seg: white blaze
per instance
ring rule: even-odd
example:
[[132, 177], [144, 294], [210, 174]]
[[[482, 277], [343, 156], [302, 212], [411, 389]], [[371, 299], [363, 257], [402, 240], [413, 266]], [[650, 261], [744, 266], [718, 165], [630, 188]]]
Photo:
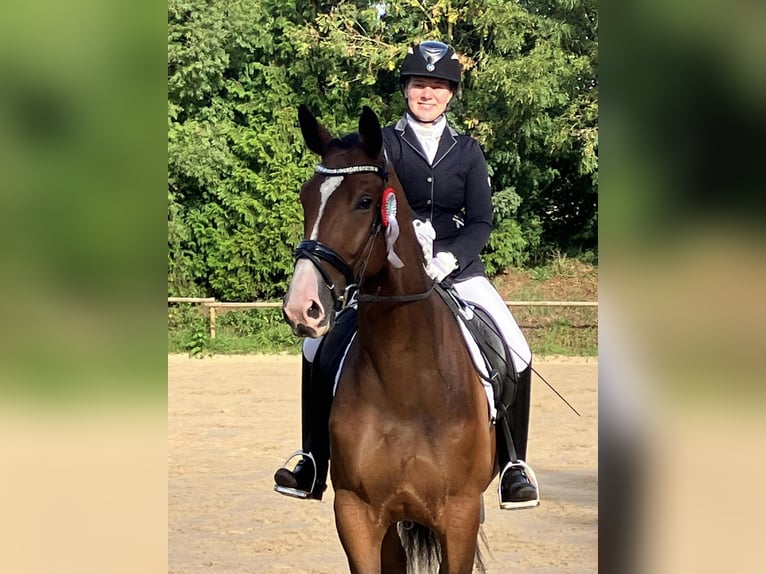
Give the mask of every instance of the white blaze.
[[329, 176], [320, 186], [320, 190], [321, 201], [316, 221], [311, 233], [310, 238], [312, 240], [316, 240], [318, 236], [319, 225], [325, 209], [326, 204], [332, 194], [340, 185], [343, 180], [343, 176]]

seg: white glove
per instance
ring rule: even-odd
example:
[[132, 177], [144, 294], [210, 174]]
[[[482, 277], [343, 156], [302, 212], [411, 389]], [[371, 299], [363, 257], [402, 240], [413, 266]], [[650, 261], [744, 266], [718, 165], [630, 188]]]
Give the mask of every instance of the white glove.
[[413, 223], [417, 239], [423, 252], [424, 262], [424, 267], [427, 267], [433, 256], [433, 244], [435, 237], [435, 232], [430, 221], [422, 221], [414, 218]]
[[435, 257], [431, 259], [430, 263], [426, 267], [426, 273], [437, 282], [441, 282], [453, 271], [458, 268], [458, 262], [454, 255], [450, 252], [438, 252]]

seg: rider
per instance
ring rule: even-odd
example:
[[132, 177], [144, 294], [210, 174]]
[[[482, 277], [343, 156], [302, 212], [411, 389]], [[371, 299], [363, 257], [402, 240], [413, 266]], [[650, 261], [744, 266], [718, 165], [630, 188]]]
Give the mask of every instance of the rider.
[[[477, 141], [469, 136], [459, 134], [447, 123], [445, 112], [460, 86], [462, 68], [453, 49], [442, 42], [426, 41], [408, 50], [400, 70], [400, 80], [407, 108], [405, 116], [394, 125], [383, 129], [384, 145], [417, 219], [430, 222], [435, 234], [433, 249], [434, 256], [426, 271], [437, 281], [450, 279], [461, 298], [470, 303], [480, 304], [493, 318], [509, 347], [517, 374], [515, 398], [507, 413], [512, 445], [508, 445], [503, 431], [497, 429], [497, 457], [501, 472], [500, 504], [503, 509], [531, 507], [539, 503], [536, 485], [527, 475], [526, 457], [531, 389], [531, 351], [522, 333], [504, 302], [487, 278], [479, 255], [489, 239], [492, 222], [491, 192], [486, 161]], [[292, 471], [282, 467], [275, 473], [276, 491], [293, 496], [320, 499], [325, 488], [329, 456], [329, 438], [327, 430], [333, 381], [320, 381], [312, 362], [319, 343], [308, 339], [304, 345], [302, 394], [303, 412], [303, 456]], [[339, 314], [335, 328], [326, 337], [346, 338], [356, 321], [356, 309], [350, 308]], [[329, 346], [325, 340], [325, 347], [336, 349], [337, 343]], [[320, 355], [320, 362], [330, 363]]]

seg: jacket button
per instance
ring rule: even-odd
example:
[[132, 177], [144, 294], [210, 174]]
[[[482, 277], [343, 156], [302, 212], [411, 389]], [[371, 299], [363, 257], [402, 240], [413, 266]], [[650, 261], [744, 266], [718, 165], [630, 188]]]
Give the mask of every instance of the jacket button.
[[427, 182], [429, 182], [429, 183], [433, 181], [432, 177], [428, 176], [430, 177], [427, 177]]
[[431, 205], [432, 201], [430, 199], [426, 201], [427, 205]]

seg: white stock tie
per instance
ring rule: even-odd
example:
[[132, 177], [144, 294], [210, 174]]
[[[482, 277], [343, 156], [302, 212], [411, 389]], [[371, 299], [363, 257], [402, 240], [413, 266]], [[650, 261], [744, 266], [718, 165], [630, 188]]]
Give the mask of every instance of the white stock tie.
[[424, 126], [415, 122], [412, 118], [408, 116], [408, 122], [418, 139], [425, 153], [429, 163], [433, 163], [440, 140], [441, 136], [446, 125], [446, 119], [443, 117], [437, 122], [430, 126]]

